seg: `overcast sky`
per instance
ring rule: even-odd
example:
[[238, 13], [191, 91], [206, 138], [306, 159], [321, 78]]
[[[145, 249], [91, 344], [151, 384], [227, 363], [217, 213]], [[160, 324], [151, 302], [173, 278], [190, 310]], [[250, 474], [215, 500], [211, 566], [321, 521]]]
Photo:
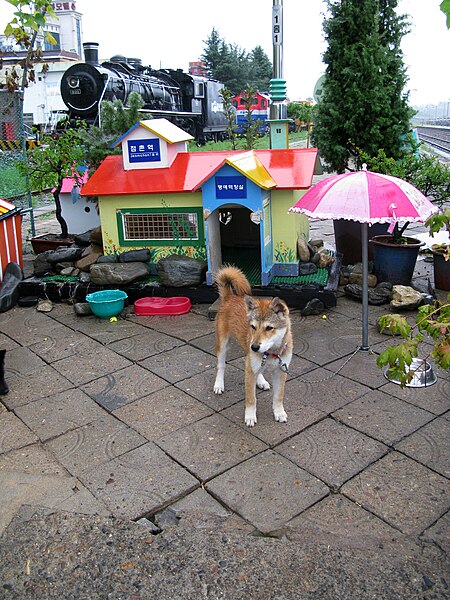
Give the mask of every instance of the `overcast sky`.
[[[260, 44], [272, 61], [272, 0], [259, 0], [255, 2], [225, 2], [221, 0], [76, 0], [77, 8], [83, 15], [84, 41], [97, 41], [100, 45], [100, 58], [108, 58], [115, 54], [141, 58], [144, 64], [156, 68], [163, 67], [187, 69], [190, 61], [198, 60], [204, 48], [204, 43], [214, 27], [226, 42], [235, 44], [248, 51]], [[450, 33], [445, 24], [445, 16], [439, 9], [440, 0], [400, 0], [400, 11], [410, 15], [412, 30], [403, 40], [404, 57], [409, 75], [410, 102], [416, 105], [450, 101], [450, 79], [449, 75]], [[283, 0], [284, 13], [283, 74], [287, 82], [289, 99], [304, 99], [312, 96], [315, 83], [324, 70], [321, 58], [325, 48], [322, 29], [322, 23], [325, 7], [322, 0]]]

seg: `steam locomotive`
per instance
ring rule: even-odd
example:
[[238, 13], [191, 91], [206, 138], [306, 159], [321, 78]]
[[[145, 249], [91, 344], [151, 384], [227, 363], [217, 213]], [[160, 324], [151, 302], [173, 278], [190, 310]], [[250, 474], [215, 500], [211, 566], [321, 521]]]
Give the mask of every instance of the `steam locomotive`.
[[145, 102], [142, 110], [156, 117], [164, 117], [192, 135], [200, 143], [210, 140], [217, 141], [226, 137], [226, 119], [223, 109], [223, 101], [219, 91], [225, 86], [218, 81], [185, 73], [181, 70], [166, 69], [156, 70], [142, 66], [141, 60], [118, 55], [114, 56], [108, 61], [98, 64], [98, 43], [84, 43], [85, 62], [72, 65], [64, 74], [61, 81], [61, 93], [63, 101], [68, 109], [70, 119], [81, 119], [90, 124], [98, 124], [100, 103], [104, 100], [110, 101], [121, 100], [125, 108], [131, 91], [138, 92]]

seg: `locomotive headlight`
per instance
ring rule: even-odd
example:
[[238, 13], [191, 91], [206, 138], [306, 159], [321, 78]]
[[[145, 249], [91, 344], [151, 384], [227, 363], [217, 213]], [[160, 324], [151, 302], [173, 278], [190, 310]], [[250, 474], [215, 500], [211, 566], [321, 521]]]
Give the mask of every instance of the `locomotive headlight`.
[[79, 77], [74, 76], [70, 76], [67, 81], [69, 87], [72, 88], [78, 88], [79, 86], [80, 80], [79, 82]]

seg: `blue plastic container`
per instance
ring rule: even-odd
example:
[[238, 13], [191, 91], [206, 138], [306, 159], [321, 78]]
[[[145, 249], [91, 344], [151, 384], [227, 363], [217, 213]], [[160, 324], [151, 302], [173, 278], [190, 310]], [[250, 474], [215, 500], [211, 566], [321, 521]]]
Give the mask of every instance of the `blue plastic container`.
[[419, 250], [425, 243], [415, 238], [405, 238], [408, 244], [396, 244], [392, 243], [392, 237], [388, 235], [380, 235], [372, 238], [370, 241], [373, 247], [374, 272], [377, 278], [378, 282], [389, 282], [395, 285], [409, 286], [414, 273]]
[[86, 300], [89, 304], [92, 311], [95, 315], [101, 318], [109, 318], [118, 315], [124, 308], [124, 303], [128, 296], [123, 290], [103, 290], [86, 295]]

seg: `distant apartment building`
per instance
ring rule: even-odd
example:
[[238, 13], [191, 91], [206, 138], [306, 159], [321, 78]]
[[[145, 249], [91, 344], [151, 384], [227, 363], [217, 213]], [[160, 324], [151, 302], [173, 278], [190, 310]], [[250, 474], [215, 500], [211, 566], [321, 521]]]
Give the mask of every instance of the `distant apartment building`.
[[[24, 93], [24, 119], [26, 123], [51, 128], [66, 108], [62, 100], [60, 92], [60, 82], [62, 75], [70, 65], [83, 60], [82, 45], [82, 15], [76, 10], [76, 1], [70, 2], [53, 2], [53, 8], [58, 18], [49, 17], [43, 30], [39, 32], [36, 43], [36, 48], [42, 48], [42, 62], [35, 63], [35, 69], [36, 77], [35, 82], [30, 82]], [[7, 72], [14, 67], [20, 75], [21, 71], [20, 62], [27, 54], [24, 48], [16, 44], [14, 39], [0, 34], [0, 50], [3, 64], [0, 70], [0, 81], [4, 82]], [[56, 40], [56, 44], [51, 44], [46, 38], [47, 31]], [[48, 68], [47, 72], [43, 72], [42, 66], [45, 62]]]
[[194, 62], [189, 62], [189, 73], [192, 75], [207, 77], [207, 71], [206, 64], [202, 61], [192, 61]]

